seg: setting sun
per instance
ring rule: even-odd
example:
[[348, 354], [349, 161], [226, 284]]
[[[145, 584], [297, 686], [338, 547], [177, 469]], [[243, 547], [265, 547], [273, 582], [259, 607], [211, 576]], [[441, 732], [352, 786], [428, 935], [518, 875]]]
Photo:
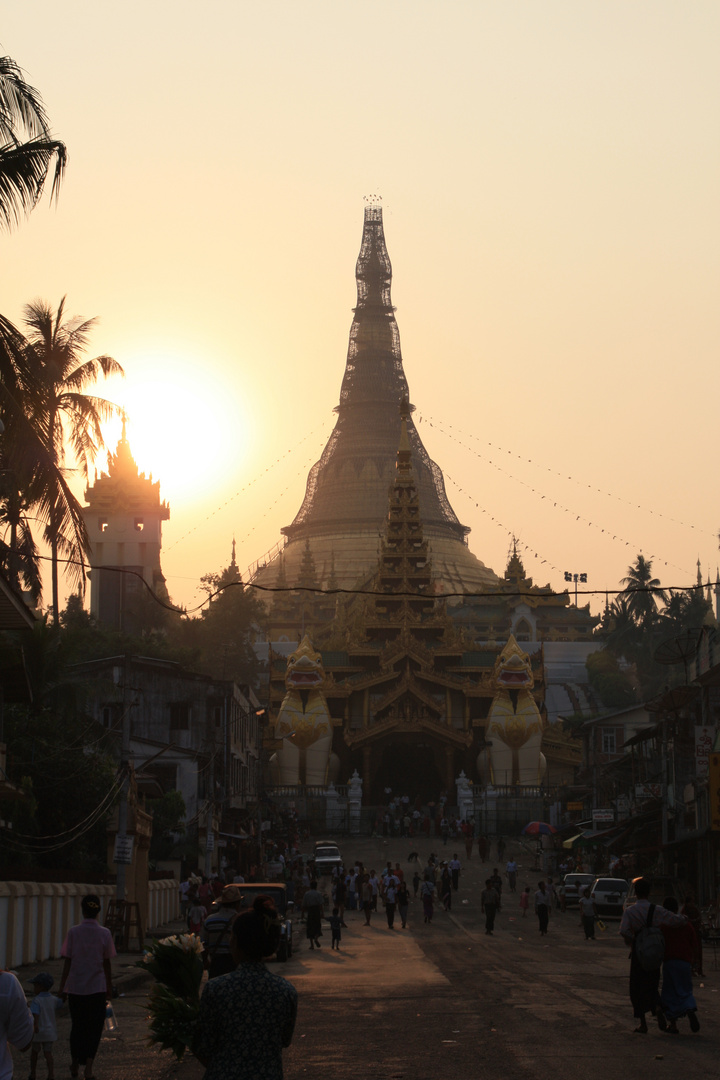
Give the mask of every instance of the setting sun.
[[[127, 421], [127, 437], [134, 457], [140, 470], [161, 481], [163, 496], [171, 500], [181, 494], [184, 500], [222, 487], [229, 466], [244, 456], [249, 440], [246, 419], [231, 389], [206, 368], [199, 378], [197, 362], [156, 353], [142, 358], [141, 362], [125, 362], [126, 379], [103, 387], [101, 392], [125, 410]], [[108, 450], [114, 450], [120, 436], [121, 422], [117, 419], [106, 425], [105, 437]]]

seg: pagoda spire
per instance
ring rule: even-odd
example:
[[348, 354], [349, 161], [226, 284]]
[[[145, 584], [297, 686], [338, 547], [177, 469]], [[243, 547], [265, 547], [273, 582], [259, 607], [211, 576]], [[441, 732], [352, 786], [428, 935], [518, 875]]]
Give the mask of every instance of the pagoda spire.
[[[386, 516], [388, 485], [392, 480], [400, 432], [399, 402], [409, 400], [409, 390], [403, 367], [399, 333], [391, 298], [392, 269], [385, 241], [382, 208], [376, 196], [366, 201], [361, 247], [356, 266], [357, 302], [350, 331], [347, 359], [340, 392], [337, 423], [320, 459], [312, 468], [308, 477], [305, 499], [292, 524], [281, 531], [291, 540], [340, 532], [350, 533], [361, 531], [377, 535]], [[464, 542], [469, 529], [459, 522], [447, 498], [441, 469], [430, 459], [410, 416], [411, 406], [406, 417], [406, 440], [411, 450], [424, 522], [432, 533]]]

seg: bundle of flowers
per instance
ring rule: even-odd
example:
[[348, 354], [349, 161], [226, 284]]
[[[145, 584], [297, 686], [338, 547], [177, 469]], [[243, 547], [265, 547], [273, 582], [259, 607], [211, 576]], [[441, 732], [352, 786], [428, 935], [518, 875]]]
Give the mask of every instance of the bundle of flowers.
[[198, 1013], [200, 990], [203, 972], [202, 952], [203, 944], [198, 935], [187, 933], [154, 941], [137, 965], [151, 973], [157, 981], [149, 996], [151, 1044], [159, 1044], [161, 1049], [170, 1049], [180, 1060], [187, 1048], [192, 1046], [193, 1032]]

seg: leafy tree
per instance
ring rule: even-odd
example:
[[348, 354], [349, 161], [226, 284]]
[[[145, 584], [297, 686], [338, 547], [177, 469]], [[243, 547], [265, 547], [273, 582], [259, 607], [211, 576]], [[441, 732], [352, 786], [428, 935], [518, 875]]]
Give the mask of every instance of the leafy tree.
[[233, 555], [232, 564], [220, 573], [208, 573], [202, 577], [201, 584], [210, 599], [200, 618], [183, 620], [178, 638], [188, 647], [198, 651], [200, 671], [217, 679], [233, 680], [241, 684], [253, 685], [257, 680], [258, 662], [252, 647], [252, 638], [265, 617], [265, 609], [253, 591], [244, 586]]
[[627, 575], [620, 582], [627, 587], [623, 590], [627, 598], [628, 609], [637, 624], [646, 628], [652, 626], [657, 618], [658, 613], [657, 600], [665, 602], [666, 598], [659, 579], [652, 576], [652, 561], [645, 558], [642, 554], [638, 554], [635, 563], [628, 567]]
[[34, 208], [42, 194], [51, 165], [55, 165], [50, 199], [57, 198], [67, 162], [67, 152], [64, 143], [52, 137], [49, 120], [38, 91], [28, 84], [21, 70], [14, 60], [7, 56], [0, 58], [0, 223], [9, 229]]
[[31, 417], [53, 469], [46, 470], [40, 478], [36, 497], [40, 515], [45, 524], [45, 537], [51, 551], [52, 597], [55, 624], [59, 617], [58, 563], [61, 554], [69, 559], [65, 573], [73, 586], [84, 583], [85, 561], [89, 553], [90, 544], [80, 504], [71, 491], [65, 478], [65, 446], [67, 440], [82, 474], [87, 479], [89, 464], [104, 446], [101, 423], [117, 409], [110, 401], [84, 393], [85, 389], [100, 377], [124, 373], [121, 365], [110, 356], [102, 355], [90, 360], [83, 360], [95, 319], [85, 320], [76, 317], [64, 322], [65, 297], [55, 312], [44, 301], [36, 301], [25, 308], [25, 323], [28, 328], [28, 356], [36, 386], [35, 396], [31, 400]]
[[617, 658], [608, 648], [589, 655], [586, 661], [590, 684], [604, 706], [611, 709], [618, 709], [633, 705], [637, 702], [637, 691], [632, 679], [628, 672], [621, 669]]

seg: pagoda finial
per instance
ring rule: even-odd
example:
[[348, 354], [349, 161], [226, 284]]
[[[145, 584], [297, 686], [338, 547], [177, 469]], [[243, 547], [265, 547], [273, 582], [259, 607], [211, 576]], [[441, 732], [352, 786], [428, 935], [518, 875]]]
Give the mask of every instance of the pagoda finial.
[[697, 582], [698, 586], [702, 588], [703, 584], [702, 578], [701, 565], [700, 557], [698, 555], [697, 566]]
[[234, 535], [233, 536], [232, 544], [231, 565], [232, 569], [237, 567], [236, 558], [236, 543]]

